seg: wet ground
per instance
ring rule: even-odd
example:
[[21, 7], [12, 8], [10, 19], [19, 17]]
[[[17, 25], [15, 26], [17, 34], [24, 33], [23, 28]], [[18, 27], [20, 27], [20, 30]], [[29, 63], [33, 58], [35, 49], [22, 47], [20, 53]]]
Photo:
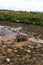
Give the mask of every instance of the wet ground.
[[43, 26], [36, 25], [32, 25], [19, 23], [15, 23], [3, 22], [5, 23], [1, 22], [0, 23], [0, 65], [43, 65]]
[[29, 34], [37, 33], [38, 34], [34, 36], [36, 36], [40, 35], [40, 38], [43, 39], [43, 26], [37, 25], [26, 24], [20, 23], [12, 23], [14, 22], [11, 23], [10, 21], [10, 23], [7, 21], [2, 22], [4, 21], [0, 21], [0, 25], [8, 26], [15, 27], [22, 27], [22, 30], [21, 31], [26, 33]]

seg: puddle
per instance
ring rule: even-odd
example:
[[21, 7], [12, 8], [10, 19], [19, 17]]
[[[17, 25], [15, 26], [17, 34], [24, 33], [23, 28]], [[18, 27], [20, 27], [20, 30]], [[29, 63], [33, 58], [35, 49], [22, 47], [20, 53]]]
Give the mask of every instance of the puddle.
[[16, 28], [12, 28], [9, 26], [0, 26], [0, 35], [6, 35], [11, 34], [15, 34], [16, 31], [16, 33], [23, 28], [20, 27]]
[[20, 31], [22, 31], [22, 27], [16, 27], [4, 26], [0, 26], [0, 44], [2, 40], [3, 42], [4, 40], [4, 44], [5, 43], [17, 42], [28, 41], [26, 40], [36, 43], [34, 42], [39, 43], [43, 43], [43, 40], [38, 37], [36, 38], [32, 35], [36, 34], [33, 32], [29, 34], [27, 34]]
[[4, 43], [11, 43], [15, 42], [13, 43], [17, 42], [21, 42], [27, 40], [25, 37], [26, 37], [26, 34], [22, 32], [19, 31], [22, 30], [22, 27], [16, 27], [4, 26], [0, 26], [0, 44], [3, 40]]

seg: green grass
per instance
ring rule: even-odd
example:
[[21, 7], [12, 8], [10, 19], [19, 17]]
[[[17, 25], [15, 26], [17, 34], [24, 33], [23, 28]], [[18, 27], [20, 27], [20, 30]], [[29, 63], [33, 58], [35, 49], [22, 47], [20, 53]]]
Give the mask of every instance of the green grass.
[[43, 13], [37, 12], [32, 12], [20, 11], [16, 11], [4, 10], [0, 10], [0, 21], [5, 21], [14, 22], [18, 22], [30, 24], [34, 24], [43, 25]]

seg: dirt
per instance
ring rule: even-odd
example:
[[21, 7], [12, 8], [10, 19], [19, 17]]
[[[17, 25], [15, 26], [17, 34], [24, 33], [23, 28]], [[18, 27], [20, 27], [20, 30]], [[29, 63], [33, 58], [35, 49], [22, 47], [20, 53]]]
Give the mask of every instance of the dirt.
[[[6, 26], [9, 26], [11, 27], [9, 32], [8, 32], [8, 29], [7, 29], [6, 35], [4, 33], [6, 31], [6, 29], [4, 30], [3, 34], [0, 33], [0, 65], [43, 65], [43, 26], [39, 26], [39, 25], [28, 25], [28, 24], [22, 24], [22, 23], [9, 23], [9, 22], [4, 22], [3, 24], [1, 21], [0, 24], [1, 26], [5, 26], [4, 28], [6, 28]], [[13, 29], [13, 33], [11, 29], [11, 28]], [[7, 32], [8, 32], [8, 33]], [[19, 41], [18, 40], [19, 40]]]

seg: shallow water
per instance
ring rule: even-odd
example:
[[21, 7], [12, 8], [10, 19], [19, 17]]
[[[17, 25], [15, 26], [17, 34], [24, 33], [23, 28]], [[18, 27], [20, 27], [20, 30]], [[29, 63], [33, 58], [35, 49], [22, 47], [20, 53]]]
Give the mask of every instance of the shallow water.
[[[31, 36], [32, 37], [38, 38], [43, 40], [43, 26], [38, 25], [34, 25], [21, 23], [17, 23], [5, 21], [0, 21], [0, 34], [14, 34], [17, 33], [18, 35], [18, 30], [21, 34], [21, 32], [24, 33], [25, 33]], [[4, 30], [1, 31], [1, 26], [2, 28], [2, 30], [4, 26]], [[12, 30], [13, 30], [13, 31], [12, 32]], [[12, 35], [10, 35], [10, 36], [11, 36]]]
[[13, 23], [6, 21], [0, 21], [0, 25], [8, 26], [15, 27], [21, 27], [22, 28], [21, 32], [23, 32], [34, 36], [35, 37], [39, 36], [40, 34], [40, 38], [43, 39], [43, 26], [37, 25], [25, 24], [21, 23], [17, 23], [11, 22]]

